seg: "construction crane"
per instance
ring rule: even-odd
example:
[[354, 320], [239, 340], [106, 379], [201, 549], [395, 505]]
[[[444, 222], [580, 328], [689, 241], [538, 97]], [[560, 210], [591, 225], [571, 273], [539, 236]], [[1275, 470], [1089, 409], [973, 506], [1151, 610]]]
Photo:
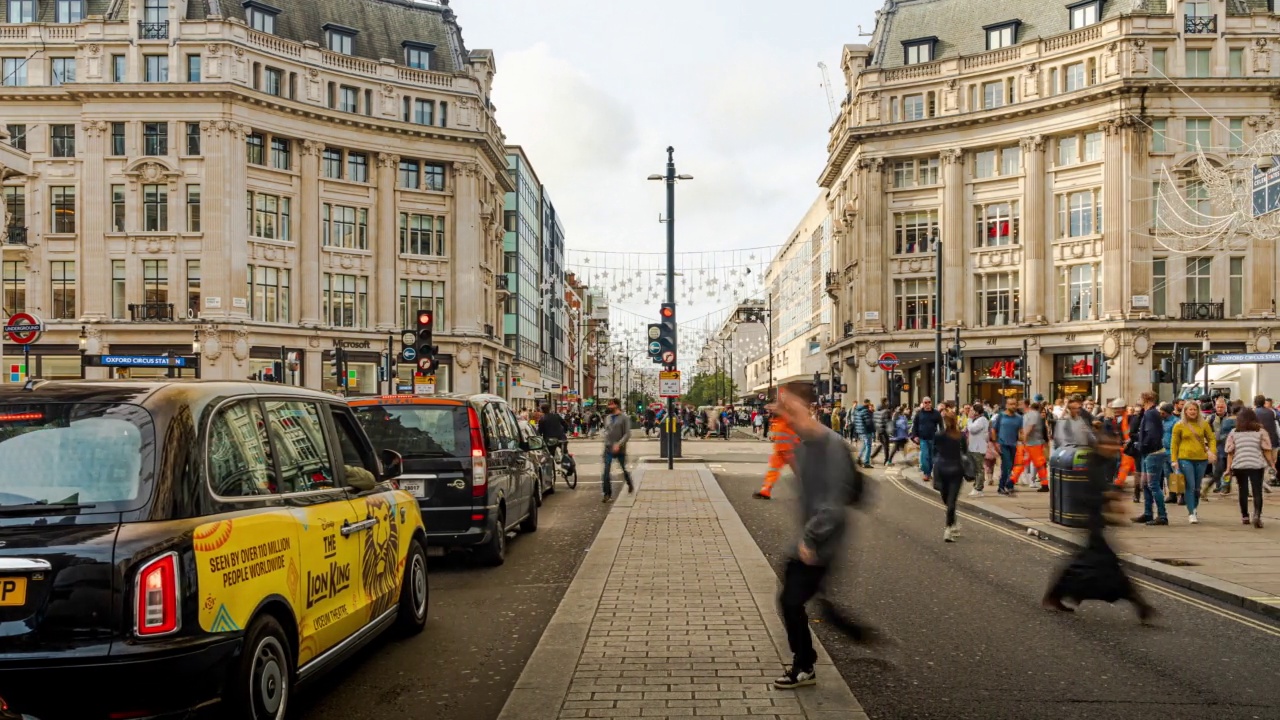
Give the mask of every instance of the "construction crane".
[[837, 109], [831, 85], [828, 68], [825, 62], [820, 61], [817, 66], [821, 71], [823, 80], [822, 84], [826, 92], [832, 122], [837, 118]]

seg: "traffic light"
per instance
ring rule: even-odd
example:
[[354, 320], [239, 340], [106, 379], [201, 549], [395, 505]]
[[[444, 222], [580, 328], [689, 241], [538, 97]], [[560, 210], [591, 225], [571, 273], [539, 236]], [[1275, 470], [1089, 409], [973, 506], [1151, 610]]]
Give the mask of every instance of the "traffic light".
[[660, 361], [666, 370], [675, 370], [677, 365], [677, 328], [674, 303], [662, 303], [660, 311], [660, 332], [658, 340], [661, 347]]
[[1180, 347], [1178, 360], [1181, 373], [1180, 379], [1183, 384], [1195, 381], [1196, 367], [1196, 362], [1191, 356], [1191, 349], [1188, 347]]
[[653, 323], [648, 325], [647, 333], [648, 343], [647, 348], [647, 353], [653, 363], [661, 363], [663, 347], [661, 340], [663, 331], [663, 326], [659, 323]]
[[278, 361], [273, 361], [271, 370], [274, 381], [278, 383], [286, 383], [284, 372], [284, 362]]
[[1030, 379], [1029, 372], [1028, 342], [1025, 338], [1022, 343], [1022, 348], [1017, 370], [1017, 376], [1029, 393], [1029, 383]]
[[335, 380], [338, 387], [345, 388], [347, 380], [346, 367], [346, 353], [345, 348], [337, 347], [330, 351], [330, 357], [329, 361], [330, 369], [330, 374]]
[[424, 374], [430, 374], [438, 368], [439, 363], [436, 357], [437, 349], [432, 343], [433, 337], [434, 315], [430, 310], [420, 310], [416, 316], [416, 329], [415, 358], [417, 370]]
[[1109, 379], [1109, 365], [1104, 353], [1100, 350], [1093, 351], [1093, 360], [1095, 391], [1100, 391], [1100, 387], [1106, 384]]
[[1173, 383], [1173, 358], [1165, 358], [1160, 361], [1160, 367], [1152, 371], [1152, 384]]

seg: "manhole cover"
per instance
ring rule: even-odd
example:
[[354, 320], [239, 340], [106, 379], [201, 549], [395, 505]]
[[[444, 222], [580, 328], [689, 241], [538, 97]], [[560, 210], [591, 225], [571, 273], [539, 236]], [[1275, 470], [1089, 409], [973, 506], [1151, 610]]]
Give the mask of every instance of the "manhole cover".
[[1197, 566], [1199, 563], [1178, 559], [1164, 559], [1156, 558], [1155, 561], [1161, 563], [1177, 567]]

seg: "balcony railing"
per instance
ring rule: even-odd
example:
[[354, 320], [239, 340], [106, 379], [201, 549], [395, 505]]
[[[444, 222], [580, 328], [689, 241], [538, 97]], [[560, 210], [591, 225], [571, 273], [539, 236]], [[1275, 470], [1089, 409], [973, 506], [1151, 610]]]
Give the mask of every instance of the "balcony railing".
[[9, 245], [27, 245], [27, 227], [12, 225], [7, 228], [4, 238], [4, 244]]
[[1201, 16], [1188, 14], [1184, 16], [1184, 30], [1186, 34], [1213, 34], [1217, 32], [1217, 15], [1207, 15]]
[[170, 303], [144, 303], [140, 304], [129, 304], [130, 320], [136, 322], [170, 322], [174, 320], [174, 305]]
[[495, 286], [497, 291], [508, 291], [509, 287], [508, 276], [505, 274], [498, 274], [495, 279]]
[[484, 329], [485, 335], [490, 338], [493, 338], [495, 330], [494, 325], [490, 324], [485, 324]]
[[149, 22], [139, 21], [138, 25], [139, 29], [139, 38], [145, 40], [165, 40], [169, 39], [169, 21], [153, 22]]
[[854, 323], [850, 321], [846, 321], [843, 327], [844, 337], [848, 338], [854, 336]]
[[828, 271], [826, 274], [826, 287], [839, 286], [841, 273], [837, 271]]
[[1224, 304], [1220, 302], [1183, 302], [1181, 306], [1181, 319], [1197, 321], [1212, 320], [1224, 320]]

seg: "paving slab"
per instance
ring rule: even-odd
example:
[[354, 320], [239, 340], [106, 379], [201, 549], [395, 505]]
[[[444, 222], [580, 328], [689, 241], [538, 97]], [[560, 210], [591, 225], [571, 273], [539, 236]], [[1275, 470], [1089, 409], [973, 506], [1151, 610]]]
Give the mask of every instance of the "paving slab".
[[819, 685], [791, 691], [775, 690], [770, 682], [782, 672], [789, 657], [784, 630], [776, 611], [777, 576], [739, 518], [707, 466], [686, 462], [673, 471], [643, 463], [634, 472], [638, 491], [620, 495], [500, 714], [498, 720], [560, 720], [570, 718], [617, 717], [669, 718], [712, 717], [866, 720], [866, 716], [824, 649], [817, 644]]

